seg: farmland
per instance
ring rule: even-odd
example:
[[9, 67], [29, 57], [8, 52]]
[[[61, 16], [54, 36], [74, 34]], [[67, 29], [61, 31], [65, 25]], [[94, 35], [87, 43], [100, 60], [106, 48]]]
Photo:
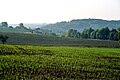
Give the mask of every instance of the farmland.
[[50, 80], [59, 80], [63, 79], [61, 80], [85, 79], [106, 79], [119, 80], [120, 78], [120, 49], [118, 48], [99, 48], [75, 47], [60, 46], [56, 47], [52, 46], [47, 47], [43, 46], [29, 46], [23, 45], [25, 46], [15, 45], [0, 45], [0, 79], [4, 79], [6, 80], [13, 79], [11, 80], [17, 79], [15, 80], [24, 79], [31, 79], [35, 80], [36, 79], [45, 80], [49, 79]]
[[[112, 48], [120, 47], [120, 45], [117, 41], [103, 40], [94, 40], [96, 39], [92, 40], [82, 39], [77, 39], [67, 38], [54, 36], [42, 35], [33, 34], [19, 33], [4, 33], [0, 32], [0, 36], [1, 34], [6, 35], [9, 37], [6, 44], [17, 45], [15, 44], [20, 45], [30, 45], [45, 46], [75, 46], [90, 47], [114, 47]], [[2, 44], [1, 41], [0, 43]]]

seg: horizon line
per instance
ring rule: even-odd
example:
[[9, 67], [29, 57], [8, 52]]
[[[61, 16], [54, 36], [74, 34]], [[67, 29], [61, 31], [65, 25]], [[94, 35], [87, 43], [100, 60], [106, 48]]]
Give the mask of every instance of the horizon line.
[[24, 22], [14, 23], [10, 23], [7, 21], [1, 21], [0, 24], [3, 22], [7, 22], [9, 24], [17, 24], [21, 23], [28, 24], [53, 24], [63, 22], [69, 22], [73, 20], [78, 20], [91, 19], [91, 20], [94, 19], [99, 20], [112, 21], [120, 21], [120, 19], [107, 19], [95, 18], [76, 18], [78, 19], [65, 20], [53, 22], [32, 22], [34, 23], [28, 22]]

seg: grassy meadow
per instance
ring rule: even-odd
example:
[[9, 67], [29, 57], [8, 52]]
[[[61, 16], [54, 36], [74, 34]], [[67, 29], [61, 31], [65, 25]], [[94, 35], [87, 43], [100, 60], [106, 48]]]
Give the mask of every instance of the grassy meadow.
[[108, 79], [115, 80], [119, 80], [120, 78], [120, 49], [118, 48], [99, 48], [91, 47], [93, 48], [83, 47], [76, 47], [54, 46], [33, 46], [7, 45], [0, 45], [0, 79], [3, 80], [22, 80], [20, 79], [27, 80], [72, 80], [79, 79], [77, 80], [84, 79], [99, 79], [104, 80]]

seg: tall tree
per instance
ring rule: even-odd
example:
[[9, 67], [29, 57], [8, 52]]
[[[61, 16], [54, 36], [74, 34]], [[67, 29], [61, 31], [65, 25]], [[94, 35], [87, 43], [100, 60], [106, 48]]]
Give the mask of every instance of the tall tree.
[[118, 31], [116, 29], [112, 29], [110, 32], [109, 37], [110, 40], [118, 40], [119, 36], [118, 38]]
[[109, 35], [110, 31], [108, 27], [100, 29], [97, 33], [97, 38], [100, 39], [106, 40], [109, 39]]
[[69, 29], [67, 33], [66, 37], [76, 38], [77, 34], [77, 30], [71, 29]]
[[88, 38], [89, 38], [90, 40], [91, 36], [90, 37], [91, 33], [95, 30], [91, 28], [90, 27], [87, 31]]
[[93, 32], [92, 31], [90, 36], [91, 38], [92, 39], [97, 39], [97, 36], [96, 35], [99, 30], [97, 30], [99, 29], [95, 30]]
[[4, 45], [6, 41], [7, 43], [8, 36], [6, 35], [0, 35], [0, 40], [1, 40]]
[[81, 34], [82, 33], [78, 32], [77, 31], [76, 38], [81, 38]]
[[83, 39], [87, 39], [88, 37], [88, 33], [87, 35], [88, 29], [84, 29], [81, 35]]

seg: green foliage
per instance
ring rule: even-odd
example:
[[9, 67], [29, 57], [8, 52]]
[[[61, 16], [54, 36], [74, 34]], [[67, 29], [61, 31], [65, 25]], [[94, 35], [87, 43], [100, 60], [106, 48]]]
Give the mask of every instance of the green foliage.
[[110, 31], [108, 27], [104, 28], [102, 28], [102, 29], [98, 31], [97, 36], [98, 39], [102, 39], [106, 40], [109, 39], [109, 35]]
[[82, 38], [86, 39], [90, 39], [91, 37], [91, 33], [95, 30], [91, 28], [88, 29], [84, 29], [82, 33]]
[[19, 46], [3, 45], [0, 45], [0, 55], [35, 55], [42, 54], [46, 55], [44, 54], [48, 55], [52, 55], [53, 54], [50, 50], [46, 50], [40, 49], [42, 50], [31, 49], [23, 48]]
[[77, 31], [76, 38], [81, 38], [81, 34], [82, 33], [78, 32]]
[[119, 44], [120, 42], [120, 28], [118, 28], [118, 34]]
[[117, 34], [119, 34], [117, 30], [116, 29], [112, 29], [110, 33], [109, 38], [111, 40], [117, 40], [115, 41], [119, 40], [119, 35]]
[[[3, 54], [0, 55], [0, 79], [3, 80], [10, 80], [8, 79], [15, 80], [23, 80], [21, 79], [28, 80], [39, 80], [37, 79], [43, 80], [47, 80], [45, 79], [52, 80], [63, 80], [68, 79], [66, 80], [71, 80], [78, 79], [76, 80], [85, 79], [100, 79], [104, 80], [108, 79], [117, 80], [120, 78], [120, 73], [119, 75], [120, 69], [120, 49], [116, 48], [89, 48], [71, 47], [48, 47], [30, 46], [22, 46], [14, 45], [16, 46], [8, 45], [0, 45], [0, 51], [4, 52]], [[32, 54], [30, 53], [32, 50]], [[7, 54], [4, 53], [6, 52], [7, 52]], [[6, 51], [8, 50], [9, 50], [8, 52]]]
[[94, 30], [95, 29], [89, 28], [87, 31], [88, 38], [91, 38], [90, 34], [91, 36], [91, 34]]
[[85, 29], [84, 29], [82, 33], [82, 37], [83, 39], [87, 39], [88, 37], [87, 31], [89, 30]]
[[[113, 40], [118, 41], [119, 39], [118, 34], [119, 36], [118, 30], [114, 29], [110, 30], [107, 26], [106, 28], [97, 29], [95, 30], [91, 28], [87, 29], [85, 29], [81, 32], [83, 33], [77, 32], [77, 30], [71, 29], [67, 32], [67, 36], [66, 37], [76, 38], [89, 39], [95, 39], [108, 40]], [[79, 33], [79, 35], [76, 34]], [[77, 35], [77, 36], [76, 37], [76, 35]]]
[[1, 40], [4, 45], [6, 41], [7, 43], [8, 36], [6, 35], [0, 35], [0, 40]]
[[92, 40], [93, 39], [97, 39], [97, 34], [99, 30], [98, 29], [93, 31], [92, 31], [90, 36]]
[[120, 28], [118, 28], [118, 31], [120, 31]]
[[67, 33], [66, 37], [76, 38], [78, 35], [77, 30], [71, 29], [69, 29]]
[[78, 20], [73, 20], [66, 22], [64, 21], [53, 24], [50, 24], [42, 26], [42, 29], [48, 30], [52, 30], [51, 31], [56, 33], [60, 35], [61, 35], [61, 32], [64, 33], [68, 30], [70, 29], [74, 29], [78, 31], [79, 32], [83, 31], [85, 28], [88, 29], [91, 27], [94, 29], [98, 29], [108, 27], [111, 29], [113, 28], [117, 28], [120, 27], [120, 21], [119, 20], [117, 21], [111, 21], [99, 19], [76, 19]]
[[119, 38], [119, 42], [120, 44], [120, 30], [118, 34], [119, 34], [118, 36]]

